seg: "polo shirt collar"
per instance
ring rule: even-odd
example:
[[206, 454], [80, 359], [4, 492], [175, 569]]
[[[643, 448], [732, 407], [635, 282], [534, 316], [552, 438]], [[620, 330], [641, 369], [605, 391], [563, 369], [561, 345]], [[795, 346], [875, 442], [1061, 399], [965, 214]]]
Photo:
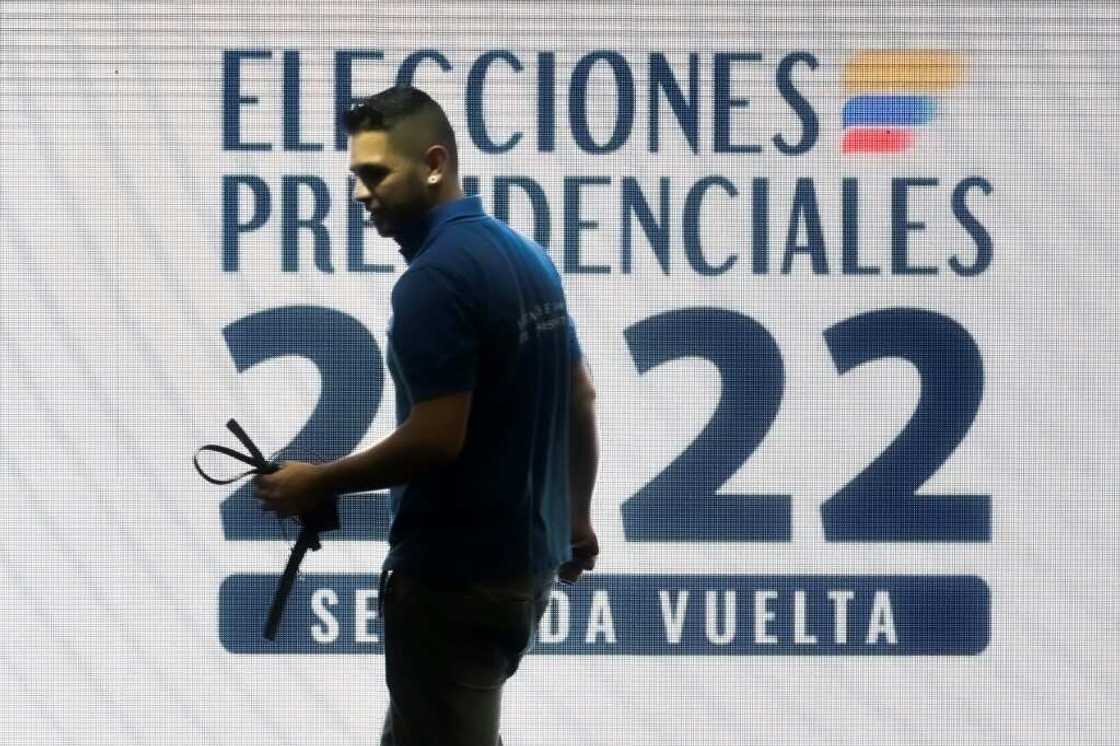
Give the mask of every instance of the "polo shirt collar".
[[403, 227], [395, 238], [400, 247], [400, 253], [408, 264], [414, 259], [422, 252], [429, 240], [443, 224], [458, 218], [480, 216], [485, 215], [481, 198], [477, 196], [465, 196], [438, 205], [429, 210], [419, 221]]

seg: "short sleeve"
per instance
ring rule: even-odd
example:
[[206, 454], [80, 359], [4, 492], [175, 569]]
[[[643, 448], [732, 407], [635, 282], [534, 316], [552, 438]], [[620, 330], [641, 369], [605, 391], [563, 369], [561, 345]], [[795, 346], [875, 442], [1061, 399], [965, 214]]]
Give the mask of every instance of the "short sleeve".
[[580, 362], [582, 358], [582, 351], [574, 323], [569, 314], [567, 321], [567, 332], [569, 351], [572, 364]]
[[393, 318], [389, 334], [397, 365], [407, 387], [409, 397], [413, 404], [443, 395], [473, 389], [476, 377], [478, 342], [474, 314], [475, 304], [462, 285], [440, 270], [426, 267], [407, 271], [396, 284], [392, 293]]

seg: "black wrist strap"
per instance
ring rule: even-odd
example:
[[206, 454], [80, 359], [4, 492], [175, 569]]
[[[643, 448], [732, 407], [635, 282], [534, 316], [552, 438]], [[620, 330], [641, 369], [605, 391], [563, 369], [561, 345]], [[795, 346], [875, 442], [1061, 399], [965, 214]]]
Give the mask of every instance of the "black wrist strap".
[[[196, 470], [207, 481], [214, 484], [221, 485], [232, 483], [252, 474], [265, 474], [274, 472], [279, 469], [279, 465], [271, 461], [267, 460], [235, 419], [231, 418], [226, 425], [247, 449], [251, 455], [246, 455], [227, 447], [220, 445], [204, 445], [195, 452], [193, 459]], [[199, 463], [198, 456], [202, 451], [211, 451], [226, 455], [254, 467], [232, 478], [222, 480], [213, 478], [204, 472]]]

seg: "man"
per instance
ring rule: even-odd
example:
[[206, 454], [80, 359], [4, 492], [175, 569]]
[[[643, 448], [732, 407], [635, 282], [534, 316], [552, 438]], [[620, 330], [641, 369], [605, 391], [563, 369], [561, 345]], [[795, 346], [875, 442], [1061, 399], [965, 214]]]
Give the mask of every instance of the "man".
[[305, 512], [325, 495], [391, 487], [393, 518], [381, 589], [387, 686], [391, 697], [381, 744], [489, 746], [497, 742], [501, 688], [517, 669], [546, 606], [557, 573], [569, 583], [594, 566], [599, 549], [588, 510], [599, 460], [592, 388], [558, 274], [541, 247], [484, 213], [479, 198], [462, 196], [454, 132], [440, 106], [417, 88], [395, 87], [372, 96], [349, 112], [345, 123], [351, 136], [350, 169], [358, 179], [354, 197], [366, 207], [379, 234], [395, 239], [408, 266], [393, 288], [386, 358], [396, 388], [398, 428], [371, 449], [324, 465], [287, 462], [278, 472], [255, 479], [260, 498], [281, 516]]

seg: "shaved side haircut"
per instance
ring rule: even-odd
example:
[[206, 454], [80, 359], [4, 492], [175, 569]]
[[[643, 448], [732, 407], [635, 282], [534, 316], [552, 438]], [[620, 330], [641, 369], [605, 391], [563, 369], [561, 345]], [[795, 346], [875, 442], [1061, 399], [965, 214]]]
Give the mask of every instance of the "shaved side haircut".
[[347, 132], [352, 135], [365, 131], [385, 131], [396, 149], [405, 156], [420, 160], [431, 145], [442, 145], [449, 153], [452, 170], [458, 172], [458, 156], [455, 134], [441, 106], [427, 94], [416, 88], [405, 86], [395, 86], [375, 94], [356, 105], [346, 113], [344, 122]]

